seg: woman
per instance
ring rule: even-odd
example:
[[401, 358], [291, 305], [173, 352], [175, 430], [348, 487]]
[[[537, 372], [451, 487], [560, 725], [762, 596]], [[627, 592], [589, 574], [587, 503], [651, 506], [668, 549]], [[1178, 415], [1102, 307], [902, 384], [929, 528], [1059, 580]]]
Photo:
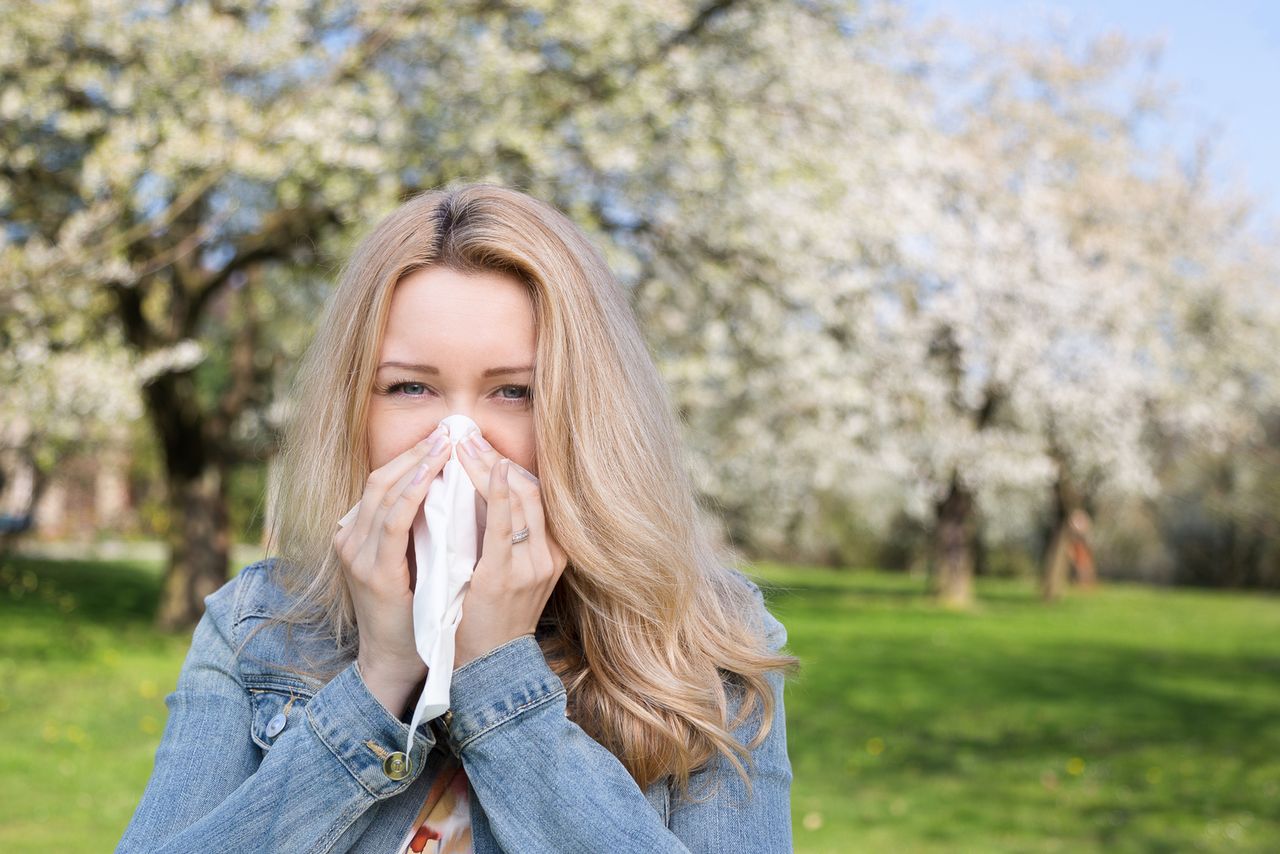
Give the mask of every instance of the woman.
[[[252, 564], [208, 598], [179, 678], [153, 774], [118, 851], [449, 852], [787, 851], [792, 840], [782, 681], [799, 663], [781, 651], [787, 634], [701, 516], [682, 455], [678, 423], [623, 291], [595, 247], [571, 221], [550, 206], [506, 187], [475, 183], [421, 194], [396, 209], [362, 241], [343, 273], [300, 371], [276, 481], [272, 542], [281, 557]], [[401, 752], [426, 669], [413, 644], [411, 523], [453, 444], [484, 503], [485, 537], [458, 625], [448, 713], [417, 727], [409, 756]], [[471, 437], [442, 436], [436, 425], [452, 413], [466, 414], [480, 430]], [[355, 524], [334, 524], [358, 500], [362, 509]]]

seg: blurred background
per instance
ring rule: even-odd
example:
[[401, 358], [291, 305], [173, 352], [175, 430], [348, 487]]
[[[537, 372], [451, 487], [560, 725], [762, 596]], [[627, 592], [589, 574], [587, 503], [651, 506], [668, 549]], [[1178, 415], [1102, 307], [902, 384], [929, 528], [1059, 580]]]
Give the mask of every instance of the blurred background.
[[266, 491], [292, 372], [354, 241], [406, 196], [456, 179], [501, 181], [558, 205], [594, 238], [623, 282], [679, 409], [701, 496], [750, 563], [805, 670], [786, 689], [796, 851], [1280, 851], [1280, 228], [1279, 118], [1270, 105], [1280, 74], [1280, 15], [1270, 3], [1017, 3], [998, 0], [650, 0], [424, 2], [15, 0], [0, 10], [0, 727], [0, 849], [113, 848], [142, 793], [202, 598], [265, 552]]

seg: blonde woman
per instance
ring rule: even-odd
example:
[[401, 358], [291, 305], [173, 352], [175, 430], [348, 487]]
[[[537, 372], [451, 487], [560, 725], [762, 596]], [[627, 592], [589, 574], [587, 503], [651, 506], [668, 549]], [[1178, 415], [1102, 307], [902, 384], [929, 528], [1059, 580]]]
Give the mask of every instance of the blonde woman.
[[[209, 597], [179, 677], [153, 773], [117, 851], [447, 852], [779, 852], [791, 850], [790, 787], [782, 681], [799, 663], [781, 651], [787, 634], [699, 511], [669, 399], [623, 291], [596, 248], [568, 218], [540, 200], [498, 185], [468, 184], [422, 193], [389, 214], [359, 245], [344, 271], [301, 366], [275, 487], [273, 541], [278, 557], [251, 565]], [[410, 527], [453, 444], [484, 505], [484, 538], [457, 629], [449, 711], [409, 732], [408, 722], [428, 671], [414, 646], [411, 606], [416, 575]], [[469, 437], [443, 436], [438, 423], [450, 414], [465, 414], [479, 430]], [[362, 509], [355, 524], [334, 524], [359, 500]]]

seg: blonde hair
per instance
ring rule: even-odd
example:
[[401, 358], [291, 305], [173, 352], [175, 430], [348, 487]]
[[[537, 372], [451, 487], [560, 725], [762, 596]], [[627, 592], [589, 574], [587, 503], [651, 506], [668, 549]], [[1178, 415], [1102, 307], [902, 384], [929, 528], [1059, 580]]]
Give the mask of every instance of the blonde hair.
[[[547, 524], [570, 560], [542, 616], [551, 633], [539, 641], [550, 667], [564, 682], [570, 719], [615, 755], [641, 787], [671, 775], [687, 797], [690, 776], [721, 751], [751, 788], [742, 764], [771, 728], [775, 703], [765, 673], [778, 668], [790, 674], [800, 665], [795, 657], [770, 651], [763, 628], [759, 594], [733, 575], [737, 556], [715, 533], [715, 522], [701, 512], [687, 469], [676, 414], [622, 288], [583, 231], [553, 207], [514, 189], [486, 183], [453, 185], [421, 193], [394, 210], [363, 239], [348, 262], [300, 367], [272, 490], [276, 512], [267, 546], [278, 545], [279, 584], [293, 599], [292, 607], [264, 622], [324, 627], [343, 658], [353, 658], [359, 643], [344, 573], [332, 544], [336, 521], [361, 497], [368, 474], [367, 420], [370, 395], [392, 292], [403, 276], [436, 264], [465, 274], [488, 270], [508, 274], [528, 287], [535, 315], [536, 351], [532, 388], [536, 455]], [[732, 733], [762, 703], [762, 726], [746, 747]], [[744, 690], [739, 715], [730, 723], [723, 671]], [[330, 663], [328, 669], [294, 670], [328, 681], [343, 665]]]

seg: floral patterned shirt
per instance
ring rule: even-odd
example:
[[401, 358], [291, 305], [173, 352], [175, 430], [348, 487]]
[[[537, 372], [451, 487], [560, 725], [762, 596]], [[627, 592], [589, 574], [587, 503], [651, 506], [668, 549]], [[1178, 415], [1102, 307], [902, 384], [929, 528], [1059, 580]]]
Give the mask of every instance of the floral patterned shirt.
[[461, 764], [454, 764], [444, 769], [433, 783], [413, 825], [409, 839], [396, 854], [473, 854], [468, 780]]

